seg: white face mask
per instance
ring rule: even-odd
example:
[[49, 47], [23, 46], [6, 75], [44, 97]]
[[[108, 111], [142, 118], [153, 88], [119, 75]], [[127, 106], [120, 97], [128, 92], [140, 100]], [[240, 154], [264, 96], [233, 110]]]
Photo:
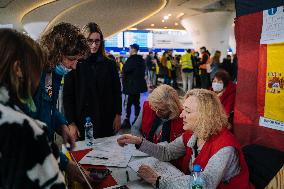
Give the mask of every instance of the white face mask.
[[222, 91], [224, 87], [224, 84], [222, 83], [213, 82], [212, 85], [213, 91], [218, 92]]

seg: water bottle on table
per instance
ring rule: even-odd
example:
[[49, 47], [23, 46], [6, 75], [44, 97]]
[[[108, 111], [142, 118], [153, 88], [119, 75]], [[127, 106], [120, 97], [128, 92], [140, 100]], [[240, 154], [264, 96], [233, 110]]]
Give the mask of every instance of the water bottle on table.
[[197, 164], [196, 163], [193, 167], [193, 180], [191, 184], [190, 189], [204, 189], [204, 182], [200, 175], [201, 171], [201, 166]]
[[91, 118], [90, 117], [86, 117], [86, 122], [84, 127], [85, 129], [85, 142], [87, 146], [93, 146], [94, 142], [93, 131], [93, 125], [91, 121]]

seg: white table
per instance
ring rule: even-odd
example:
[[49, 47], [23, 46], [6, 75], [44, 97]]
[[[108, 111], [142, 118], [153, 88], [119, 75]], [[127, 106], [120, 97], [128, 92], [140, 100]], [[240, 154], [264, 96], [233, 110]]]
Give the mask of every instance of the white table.
[[[141, 178], [137, 176], [137, 173], [129, 167], [123, 168], [113, 167], [109, 167], [107, 168], [113, 172], [111, 174], [118, 184], [119, 185], [115, 186], [109, 187], [106, 189], [111, 189], [122, 185], [126, 185], [131, 189], [153, 189], [154, 187], [150, 184], [146, 183], [145, 181], [141, 180]], [[86, 146], [84, 141], [79, 141], [77, 142], [76, 143], [76, 149], [75, 147], [74, 151], [77, 151], [91, 148]], [[63, 144], [62, 146], [62, 152], [66, 154], [67, 150]], [[132, 157], [130, 161], [130, 162], [140, 158], [142, 157]], [[129, 182], [127, 182], [126, 170], [127, 172], [128, 170], [129, 178]], [[98, 144], [103, 138], [99, 139], [96, 139], [95, 141], [95, 145], [98, 141]]]

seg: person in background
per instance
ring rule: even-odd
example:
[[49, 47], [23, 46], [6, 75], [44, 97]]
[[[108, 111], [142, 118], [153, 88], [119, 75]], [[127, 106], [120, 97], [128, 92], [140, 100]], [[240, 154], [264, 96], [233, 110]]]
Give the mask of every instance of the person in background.
[[221, 66], [220, 59], [221, 55], [221, 51], [217, 50], [212, 58], [212, 60], [210, 62], [210, 81], [212, 81], [216, 73], [220, 68]]
[[161, 77], [160, 69], [162, 65], [161, 64], [159, 56], [157, 52], [154, 53], [154, 58], [156, 62], [156, 79], [155, 83], [156, 87], [158, 83], [158, 78]]
[[124, 57], [120, 56], [116, 58], [116, 62], [117, 66], [118, 69], [120, 74], [122, 74], [122, 70], [124, 63], [123, 62], [123, 58]]
[[115, 56], [113, 54], [109, 53], [107, 56], [108, 58], [114, 61], [116, 60]]
[[161, 59], [161, 65], [162, 65], [160, 69], [161, 69], [161, 73], [163, 74], [164, 78], [164, 84], [170, 85], [171, 83], [170, 75], [170, 71], [168, 70], [167, 61], [168, 55], [166, 51], [165, 51], [162, 56]]
[[234, 111], [235, 100], [236, 92], [236, 85], [232, 82], [228, 73], [224, 70], [217, 71], [213, 79], [212, 85], [212, 89], [217, 95], [219, 97], [224, 109], [228, 116], [230, 115], [230, 113]]
[[150, 88], [154, 88], [156, 83], [156, 66], [157, 62], [155, 58], [154, 59], [154, 54], [153, 52], [149, 52], [149, 53], [146, 58], [146, 64], [148, 72], [149, 80]]
[[84, 127], [86, 117], [91, 117], [91, 121], [93, 124], [93, 134], [94, 138], [98, 138], [112, 136], [117, 132], [118, 132], [121, 126], [121, 111], [122, 106], [121, 91], [121, 85], [115, 61], [108, 58], [105, 53], [103, 33], [97, 24], [92, 22], [83, 27], [82, 32], [86, 38], [89, 49], [91, 53], [90, 56], [83, 60], [81, 64], [78, 64], [77, 69], [72, 71], [65, 77], [65, 81], [63, 93], [63, 97], [65, 116], [70, 124], [69, 127], [72, 134], [76, 139], [83, 140], [85, 136]]
[[207, 47], [202, 47], [200, 48], [201, 56], [202, 56], [200, 62], [198, 62], [198, 66], [200, 71], [200, 78], [201, 84], [201, 88], [206, 89], [208, 89], [210, 85], [209, 74], [207, 72], [207, 65], [210, 58], [210, 54], [209, 51], [205, 48]]
[[59, 168], [57, 159], [58, 157], [58, 150], [57, 146], [53, 144], [51, 149], [48, 138], [47, 128], [45, 124], [37, 121], [25, 114], [24, 110], [28, 108], [35, 112], [36, 108], [32, 97], [35, 93], [39, 84], [42, 71], [46, 61], [46, 56], [39, 45], [27, 36], [12, 29], [0, 29], [0, 121], [0, 188], [6, 189], [11, 188], [15, 189], [42, 188], [50, 188], [65, 189], [64, 178]]
[[182, 170], [186, 175], [175, 178], [166, 178], [161, 176], [149, 166], [145, 165], [140, 166], [137, 174], [147, 182], [161, 189], [168, 188], [189, 188], [193, 180], [193, 176], [191, 176], [193, 165], [198, 164], [201, 166], [203, 171], [200, 173], [200, 177], [204, 182], [203, 188], [213, 189], [217, 188], [222, 189], [228, 188], [233, 189], [247, 189], [254, 188], [249, 181], [249, 172], [241, 147], [234, 136], [227, 128], [229, 124], [221, 103], [216, 94], [211, 91], [203, 89], [193, 89], [186, 94], [182, 112], [180, 116], [183, 120], [185, 133], [169, 144], [163, 145], [154, 144], [141, 137], [133, 136], [129, 134], [122, 135], [117, 141], [119, 145], [123, 146], [126, 144], [135, 144], [139, 150], [162, 161], [167, 161], [183, 157], [182, 163], [183, 165]]
[[173, 50], [168, 50], [167, 66], [169, 71], [170, 71], [170, 75], [173, 82], [172, 84], [173, 88], [178, 88], [177, 79], [177, 72], [176, 74], [177, 68], [177, 61], [174, 59], [173, 54]]
[[[36, 107], [35, 111], [30, 108], [23, 110], [30, 116], [47, 124], [49, 140], [53, 142], [55, 132], [63, 137], [63, 144], [69, 143], [71, 146], [71, 150], [75, 145], [75, 138], [70, 132], [68, 125], [68, 123], [62, 113], [61, 114], [57, 108], [59, 93], [62, 79], [70, 70], [76, 69], [77, 61], [88, 53], [88, 48], [85, 37], [80, 33], [80, 29], [68, 23], [60, 23], [44, 34], [40, 40], [40, 45], [47, 51], [48, 59], [43, 71], [38, 89], [33, 99]], [[60, 153], [60, 169], [66, 171], [71, 178], [80, 182], [85, 182], [74, 162], [69, 160], [63, 153]]]
[[148, 140], [155, 143], [167, 141], [168, 142], [172, 141], [183, 133], [183, 128], [182, 119], [178, 117], [182, 110], [182, 106], [179, 99], [177, 92], [171, 87], [167, 85], [161, 85], [153, 90], [149, 96], [147, 101], [145, 101], [138, 117], [131, 129], [131, 134], [138, 136], [142, 136]]
[[145, 68], [146, 68], [144, 60], [141, 55], [137, 54], [139, 50], [139, 45], [135, 44], [131, 44], [129, 50], [130, 56], [125, 63], [122, 73], [123, 77], [123, 93], [127, 96], [125, 97], [126, 111], [126, 116], [123, 122], [122, 127], [125, 128], [130, 128], [131, 126], [130, 122], [131, 110], [132, 105], [134, 105], [135, 111], [135, 118], [132, 124], [134, 123], [138, 116], [140, 111], [140, 93], [147, 92], [147, 84], [145, 78]]
[[184, 55], [182, 55], [181, 60], [181, 70], [183, 85], [183, 91], [186, 92], [189, 90], [191, 90], [193, 87], [193, 72], [194, 66], [193, 68], [194, 63], [194, 59], [191, 53], [191, 49], [188, 49]]
[[236, 83], [237, 82], [238, 68], [238, 61], [237, 54], [235, 54], [233, 55], [232, 70], [232, 81]]
[[232, 70], [232, 60], [231, 55], [227, 55], [225, 59], [224, 57], [221, 67], [221, 68], [225, 70], [230, 76], [232, 78], [233, 71]]
[[194, 50], [192, 50], [193, 57], [194, 63], [193, 61], [194, 65], [194, 80], [193, 84], [194, 82], [193, 86], [194, 84], [193, 88], [201, 88], [200, 73], [202, 71], [200, 71], [197, 63], [200, 62], [199, 52]]

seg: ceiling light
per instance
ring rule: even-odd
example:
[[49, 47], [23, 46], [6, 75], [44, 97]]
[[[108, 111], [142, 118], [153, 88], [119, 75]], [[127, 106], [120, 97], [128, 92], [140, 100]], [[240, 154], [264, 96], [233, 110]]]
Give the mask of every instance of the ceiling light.
[[184, 16], [184, 13], [179, 13], [181, 14], [178, 14], [176, 18], [180, 18], [180, 17]]
[[172, 14], [168, 14], [169, 17], [173, 15]]
[[176, 21], [175, 24], [175, 26], [178, 26], [179, 25]]
[[151, 27], [154, 27], [155, 25], [156, 24], [151, 24]]
[[166, 29], [169, 27], [164, 27]]
[[165, 20], [162, 20], [162, 22], [165, 22]]
[[137, 30], [137, 28], [131, 28], [128, 30]]
[[164, 16], [163, 18], [166, 20], [170, 19], [169, 18], [169, 16]]

